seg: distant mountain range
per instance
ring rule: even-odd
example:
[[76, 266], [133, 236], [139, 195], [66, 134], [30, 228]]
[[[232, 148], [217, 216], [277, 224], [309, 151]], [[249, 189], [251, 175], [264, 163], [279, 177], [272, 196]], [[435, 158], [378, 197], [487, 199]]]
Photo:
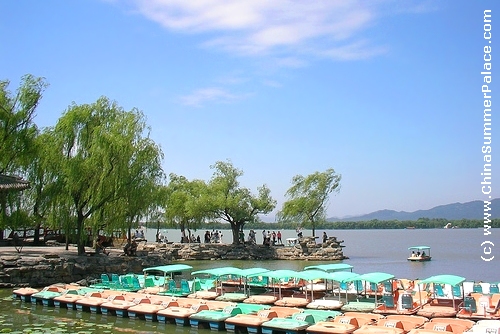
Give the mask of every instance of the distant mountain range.
[[[329, 221], [368, 221], [376, 219], [383, 221], [397, 220], [402, 221], [412, 221], [417, 220], [420, 218], [442, 218], [450, 220], [472, 219], [476, 219], [480, 220], [484, 219], [484, 202], [479, 200], [463, 203], [455, 203], [437, 206], [427, 210], [420, 210], [411, 212], [388, 210], [380, 210], [368, 214], [357, 216], [353, 216], [341, 218], [332, 217], [327, 219]], [[492, 214], [491, 218], [500, 218], [500, 198], [492, 200], [490, 206], [492, 210], [489, 212]]]

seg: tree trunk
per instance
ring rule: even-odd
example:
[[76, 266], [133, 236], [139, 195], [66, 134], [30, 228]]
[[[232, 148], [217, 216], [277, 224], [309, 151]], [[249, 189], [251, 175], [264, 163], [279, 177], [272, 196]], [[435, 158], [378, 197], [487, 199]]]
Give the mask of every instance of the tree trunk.
[[240, 244], [239, 235], [240, 230], [244, 229], [243, 228], [244, 223], [240, 222], [231, 222], [231, 226], [233, 238], [233, 240], [232, 244]]
[[84, 231], [84, 217], [82, 213], [78, 211], [77, 218], [77, 243], [78, 255], [85, 255], [85, 242], [83, 237]]

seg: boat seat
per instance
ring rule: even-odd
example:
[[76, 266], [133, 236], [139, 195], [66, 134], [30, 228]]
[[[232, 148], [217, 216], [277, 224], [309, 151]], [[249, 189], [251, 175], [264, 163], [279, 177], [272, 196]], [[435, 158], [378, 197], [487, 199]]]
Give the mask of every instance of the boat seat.
[[500, 293], [500, 291], [499, 287], [497, 283], [491, 283], [489, 287], [489, 293], [492, 294]]
[[394, 302], [394, 297], [389, 293], [384, 293], [382, 297], [382, 301], [384, 304], [386, 308], [393, 308], [395, 307]]
[[477, 293], [481, 293], [482, 294], [483, 292], [482, 285], [478, 283], [474, 283], [473, 286], [473, 292]]
[[413, 298], [410, 294], [404, 293], [406, 294], [402, 294], [401, 299], [401, 307], [408, 310], [413, 308]]
[[453, 286], [453, 288], [452, 292], [454, 297], [462, 297], [462, 293], [461, 288], [459, 285], [455, 285], [457, 286]]
[[471, 296], [466, 296], [464, 299], [464, 304], [463, 309], [467, 310], [468, 312], [475, 313], [477, 312], [477, 306], [475, 298]]
[[435, 284], [434, 287], [434, 292], [435, 296], [439, 297], [443, 297], [445, 296], [442, 286], [439, 284]]

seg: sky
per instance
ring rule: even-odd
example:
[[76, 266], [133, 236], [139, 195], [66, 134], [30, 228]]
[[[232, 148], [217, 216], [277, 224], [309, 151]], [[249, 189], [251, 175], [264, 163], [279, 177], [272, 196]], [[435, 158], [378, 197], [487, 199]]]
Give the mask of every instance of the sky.
[[[212, 165], [218, 161], [229, 161], [244, 173], [239, 183], [256, 194], [259, 186], [266, 184], [277, 201], [277, 209], [262, 219], [271, 221], [284, 202], [293, 177], [333, 169], [342, 176], [340, 191], [330, 196], [327, 217], [354, 216], [384, 209], [409, 212], [451, 203], [488, 199], [481, 191], [483, 164], [483, 86], [484, 45], [491, 46], [494, 79], [496, 55], [496, 17], [500, 4], [493, 0], [476, 1], [456, 0], [351, 0], [302, 1], [298, 0], [84, 0], [0, 0], [0, 80], [10, 80], [9, 88], [14, 94], [24, 74], [44, 77], [49, 84], [37, 109], [35, 123], [41, 128], [53, 126], [72, 103], [88, 104], [104, 95], [128, 111], [136, 108], [145, 114], [153, 139], [160, 145], [164, 155], [163, 167], [165, 172], [208, 181], [213, 173]], [[486, 9], [492, 9], [492, 43], [485, 44], [483, 16]], [[494, 176], [500, 171], [492, 159], [492, 198], [498, 197]], [[495, 99], [498, 86], [493, 79], [489, 86]], [[493, 116], [492, 134], [497, 134]], [[492, 157], [496, 151], [492, 140]]]

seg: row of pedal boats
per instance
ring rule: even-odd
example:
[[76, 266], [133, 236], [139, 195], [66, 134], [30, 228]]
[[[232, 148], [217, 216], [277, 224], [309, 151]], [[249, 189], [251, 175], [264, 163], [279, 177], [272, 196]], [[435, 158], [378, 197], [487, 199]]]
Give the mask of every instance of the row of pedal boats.
[[[42, 289], [22, 288], [13, 290], [13, 296], [24, 301], [68, 309], [142, 319], [195, 327], [209, 327], [213, 329], [241, 332], [273, 334], [280, 333], [429, 333], [445, 332], [460, 333], [466, 332], [500, 333], [500, 295], [496, 290], [499, 284], [465, 282], [464, 278], [451, 275], [440, 275], [417, 281], [402, 280], [384, 273], [355, 274], [349, 271], [329, 271], [324, 268], [306, 268], [304, 272], [247, 270], [227, 267], [194, 272], [195, 279], [187, 284], [173, 285], [175, 275], [190, 269], [185, 264], [146, 268], [142, 275], [131, 274], [118, 276], [103, 274], [102, 278], [87, 287], [62, 284], [52, 285]], [[319, 270], [331, 275], [319, 275]], [[322, 292], [322, 283], [327, 293]], [[209, 277], [201, 280], [200, 275]]]

